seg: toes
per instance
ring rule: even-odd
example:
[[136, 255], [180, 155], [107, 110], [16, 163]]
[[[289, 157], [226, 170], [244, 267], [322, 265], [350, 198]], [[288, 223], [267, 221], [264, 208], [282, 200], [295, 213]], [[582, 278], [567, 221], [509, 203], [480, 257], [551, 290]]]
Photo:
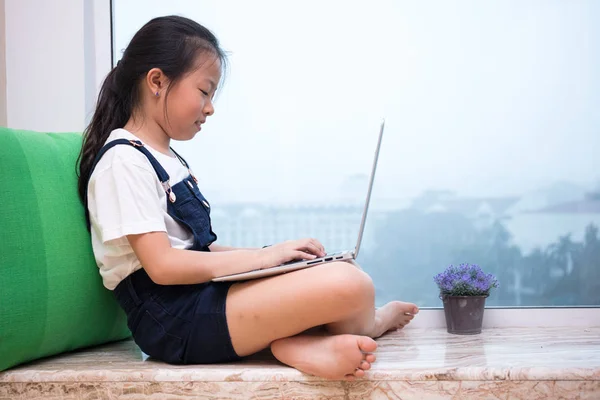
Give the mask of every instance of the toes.
[[416, 314], [419, 312], [419, 308], [413, 303], [402, 303], [405, 310], [405, 314]]
[[375, 362], [376, 358], [377, 357], [373, 354], [368, 354], [365, 356], [365, 360], [369, 363], [371, 364]]
[[369, 370], [371, 368], [371, 364], [365, 360], [364, 359], [361, 363], [359, 368], [364, 371]]
[[354, 376], [358, 378], [360, 378], [364, 377], [365, 373], [365, 371], [361, 369], [357, 369], [354, 373]]
[[352, 374], [348, 374], [344, 376], [344, 379], [347, 381], [354, 381], [356, 378], [357, 377]]
[[361, 351], [364, 352], [369, 353], [375, 351], [377, 347], [377, 343], [372, 339], [366, 336], [361, 336], [358, 340], [358, 345]]

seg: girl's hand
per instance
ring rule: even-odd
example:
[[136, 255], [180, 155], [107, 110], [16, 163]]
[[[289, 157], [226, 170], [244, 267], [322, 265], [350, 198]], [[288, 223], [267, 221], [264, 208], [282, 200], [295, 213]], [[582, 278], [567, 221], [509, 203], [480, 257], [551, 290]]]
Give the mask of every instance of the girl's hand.
[[310, 260], [319, 257], [324, 256], [326, 253], [323, 246], [317, 239], [307, 238], [306, 239], [292, 240], [273, 245], [259, 250], [263, 255], [262, 269], [275, 266], [294, 260]]

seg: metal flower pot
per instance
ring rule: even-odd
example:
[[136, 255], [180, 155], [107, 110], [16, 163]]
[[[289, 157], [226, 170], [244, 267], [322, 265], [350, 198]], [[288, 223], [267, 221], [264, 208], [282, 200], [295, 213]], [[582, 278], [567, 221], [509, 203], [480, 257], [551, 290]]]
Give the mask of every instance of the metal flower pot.
[[481, 333], [486, 296], [452, 296], [442, 295], [440, 297], [443, 302], [447, 329], [448, 333], [464, 335], [471, 335]]

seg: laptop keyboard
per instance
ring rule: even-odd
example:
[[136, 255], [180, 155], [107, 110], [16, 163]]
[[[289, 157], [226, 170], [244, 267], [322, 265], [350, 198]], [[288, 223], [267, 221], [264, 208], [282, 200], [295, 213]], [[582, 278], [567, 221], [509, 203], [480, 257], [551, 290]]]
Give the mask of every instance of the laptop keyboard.
[[[314, 260], [318, 260], [325, 259], [325, 261], [331, 261], [334, 257], [339, 255], [343, 253], [341, 252], [337, 252], [333, 253], [329, 253], [322, 257], [319, 257]], [[295, 260], [291, 260], [280, 265], [286, 265], [291, 264], [302, 261], [306, 261], [302, 259], [293, 259]], [[314, 261], [312, 260], [305, 260], [308, 261]]]

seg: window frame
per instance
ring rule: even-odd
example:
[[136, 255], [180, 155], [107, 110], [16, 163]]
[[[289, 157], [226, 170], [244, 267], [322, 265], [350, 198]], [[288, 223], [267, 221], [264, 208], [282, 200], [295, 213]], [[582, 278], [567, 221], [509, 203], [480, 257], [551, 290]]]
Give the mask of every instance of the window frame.
[[[558, 306], [494, 307], [486, 307], [484, 314], [483, 327], [488, 328], [513, 327], [593, 327], [600, 326], [600, 306], [564, 307]], [[92, 4], [94, 16], [94, 27], [95, 71], [95, 87], [99, 89], [103, 78], [114, 64], [114, 57], [113, 0], [93, 0]], [[440, 303], [440, 307], [427, 307], [422, 309], [417, 317], [408, 327], [412, 329], [417, 328], [445, 328], [445, 322], [444, 311]], [[96, 91], [94, 97], [98, 96]]]

